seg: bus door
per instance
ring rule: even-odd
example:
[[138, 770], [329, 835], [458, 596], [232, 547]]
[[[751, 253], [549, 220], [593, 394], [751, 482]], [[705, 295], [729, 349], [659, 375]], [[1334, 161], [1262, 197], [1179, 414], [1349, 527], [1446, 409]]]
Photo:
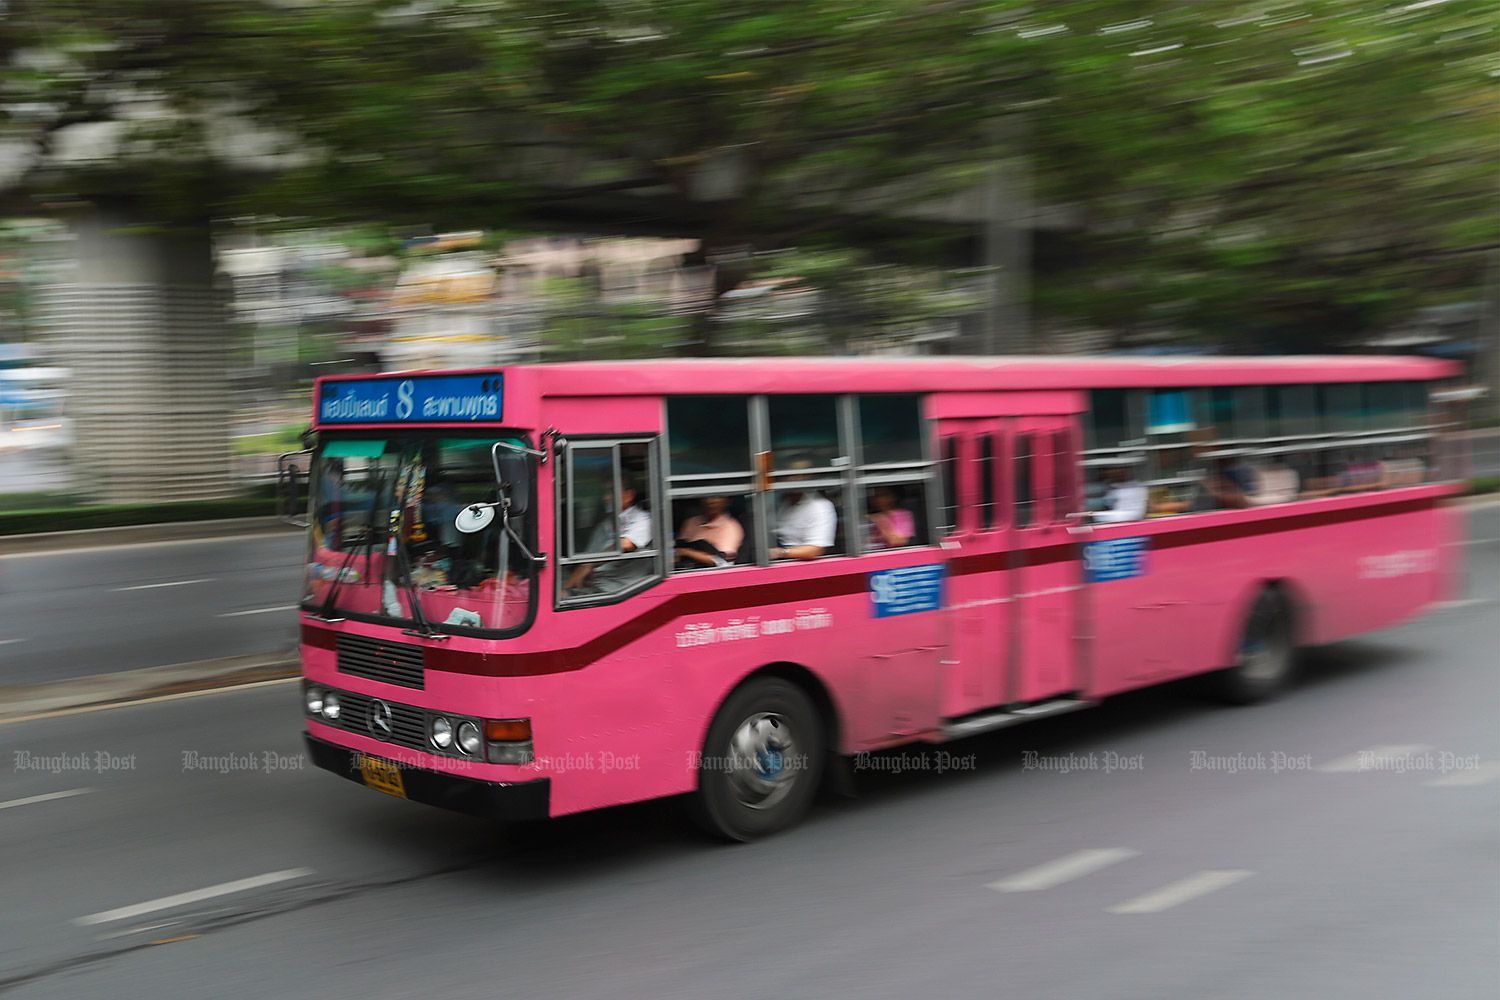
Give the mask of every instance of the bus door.
[[943, 544], [947, 553], [946, 606], [947, 649], [943, 658], [940, 706], [943, 718], [956, 718], [1006, 701], [1006, 672], [1010, 659], [1007, 560], [1006, 502], [999, 491], [1007, 458], [1002, 423], [998, 418], [943, 419], [939, 425], [939, 457], [943, 497], [940, 519]]
[[1013, 610], [1014, 633], [1012, 637], [1014, 664], [1006, 702], [1032, 702], [1084, 688], [1079, 642], [1083, 591], [1082, 545], [1071, 515], [1082, 510], [1077, 426], [1072, 416], [1025, 416], [1006, 421], [1009, 440], [1011, 520], [1008, 584]]

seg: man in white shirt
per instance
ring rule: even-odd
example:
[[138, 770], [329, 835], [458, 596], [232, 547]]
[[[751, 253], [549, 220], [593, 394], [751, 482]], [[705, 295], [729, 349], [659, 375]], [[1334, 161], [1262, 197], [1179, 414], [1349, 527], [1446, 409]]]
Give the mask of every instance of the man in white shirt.
[[[770, 549], [770, 558], [775, 559], [790, 558], [804, 560], [816, 559], [834, 546], [837, 524], [837, 512], [833, 503], [817, 492], [788, 492], [778, 511], [776, 533], [780, 546]], [[790, 468], [809, 468], [811, 461], [799, 460], [792, 463]], [[804, 475], [790, 478], [803, 479], [810, 478]]]
[[1145, 486], [1136, 480], [1131, 468], [1127, 466], [1113, 466], [1104, 470], [1104, 480], [1108, 487], [1105, 498], [1105, 509], [1095, 512], [1093, 516], [1095, 523], [1119, 523], [1144, 519], [1148, 504], [1148, 492]]
[[[618, 549], [623, 554], [650, 547], [653, 535], [652, 516], [636, 504], [637, 494], [633, 481], [626, 479], [621, 484], [620, 508], [615, 515], [605, 517], [597, 524], [590, 537], [587, 551], [604, 551], [610, 549], [612, 535], [618, 531]], [[564, 586], [565, 590], [571, 591], [589, 584], [607, 587], [611, 590], [622, 590], [650, 573], [650, 560], [643, 558], [585, 564], [575, 566]], [[605, 492], [605, 504], [613, 503], [609, 492]]]

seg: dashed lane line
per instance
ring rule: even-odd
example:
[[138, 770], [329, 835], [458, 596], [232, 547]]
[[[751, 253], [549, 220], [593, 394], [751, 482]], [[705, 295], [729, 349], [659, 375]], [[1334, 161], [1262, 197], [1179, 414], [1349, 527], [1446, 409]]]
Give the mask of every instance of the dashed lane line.
[[181, 586], [213, 582], [213, 578], [196, 579], [148, 584], [112, 588], [111, 592], [137, 591], [142, 590]]
[[1046, 889], [1083, 876], [1138, 855], [1138, 851], [1126, 848], [1083, 850], [988, 884], [988, 888], [1003, 892], [1036, 891]]
[[267, 613], [293, 611], [297, 610], [297, 606], [278, 606], [275, 607], [256, 609], [220, 614], [216, 617], [234, 617]]
[[94, 792], [93, 788], [79, 788], [42, 794], [25, 798], [0, 802], [0, 810], [76, 796]]
[[1437, 787], [1454, 786], [1474, 786], [1486, 784], [1500, 779], [1500, 761], [1487, 761], [1480, 763], [1478, 767], [1457, 770], [1425, 782], [1425, 785]]
[[79, 926], [88, 926], [128, 919], [150, 913], [262, 887], [312, 875], [314, 870], [306, 868], [294, 868], [241, 879], [76, 918], [72, 922]]
[[1251, 876], [1254, 872], [1247, 870], [1209, 870], [1203, 871], [1117, 905], [1107, 908], [1107, 912], [1118, 914], [1135, 914], [1160, 912], [1231, 885]]
[[1327, 773], [1343, 773], [1382, 769], [1382, 762], [1397, 758], [1416, 755], [1434, 749], [1430, 745], [1420, 744], [1400, 745], [1378, 746], [1356, 752], [1318, 766], [1316, 770]]

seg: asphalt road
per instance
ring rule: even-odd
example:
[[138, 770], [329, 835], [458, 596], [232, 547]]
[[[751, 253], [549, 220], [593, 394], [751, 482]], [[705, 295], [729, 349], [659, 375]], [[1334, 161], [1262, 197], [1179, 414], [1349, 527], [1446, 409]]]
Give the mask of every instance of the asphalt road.
[[0, 684], [25, 684], [170, 664], [292, 649], [297, 641], [296, 603], [299, 597], [304, 542], [299, 533], [9, 555], [0, 560]]
[[651, 803], [508, 829], [392, 799], [300, 764], [300, 719], [291, 682], [0, 726], [0, 991], [27, 998], [208, 996], [305, 997], [875, 997], [1330, 998], [1493, 997], [1500, 978], [1500, 732], [1496, 654], [1500, 625], [1500, 507], [1475, 511], [1467, 595], [1445, 610], [1397, 628], [1314, 652], [1297, 689], [1278, 702], [1249, 709], [1209, 707], [1182, 684], [1127, 695], [1092, 710], [928, 751], [884, 754], [858, 773], [860, 797], [824, 802], [802, 827], [762, 843], [730, 847], [707, 842], [685, 828], [673, 802]]

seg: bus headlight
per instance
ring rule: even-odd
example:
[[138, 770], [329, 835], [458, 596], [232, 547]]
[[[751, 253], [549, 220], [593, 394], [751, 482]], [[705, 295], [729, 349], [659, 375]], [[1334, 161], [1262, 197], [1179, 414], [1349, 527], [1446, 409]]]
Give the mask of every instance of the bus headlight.
[[309, 685], [304, 692], [304, 703], [306, 712], [310, 715], [321, 715], [323, 710], [323, 693], [321, 688], [315, 685]]
[[321, 711], [324, 718], [330, 721], [338, 720], [340, 713], [340, 701], [338, 695], [335, 691], [330, 690], [324, 694]]
[[445, 750], [451, 747], [453, 742], [453, 726], [447, 718], [442, 716], [437, 716], [431, 720], [429, 732], [430, 741], [434, 747]]
[[459, 749], [465, 754], [472, 755], [479, 753], [482, 748], [482, 742], [478, 727], [473, 721], [463, 721], [457, 728], [457, 741]]

